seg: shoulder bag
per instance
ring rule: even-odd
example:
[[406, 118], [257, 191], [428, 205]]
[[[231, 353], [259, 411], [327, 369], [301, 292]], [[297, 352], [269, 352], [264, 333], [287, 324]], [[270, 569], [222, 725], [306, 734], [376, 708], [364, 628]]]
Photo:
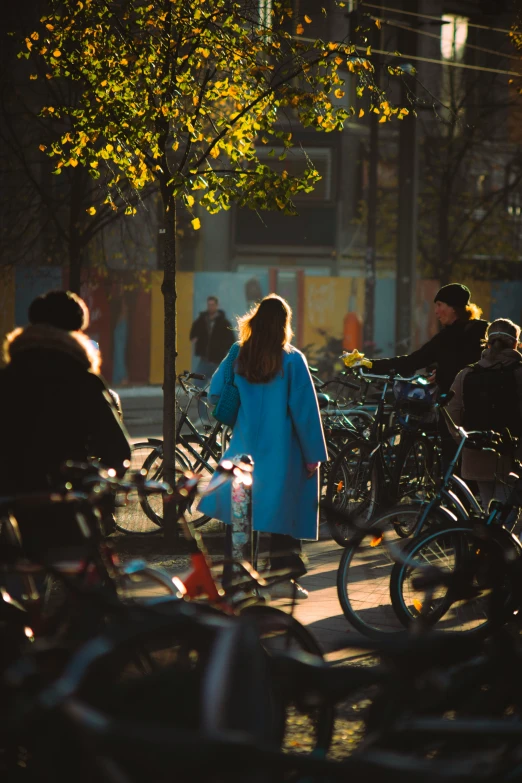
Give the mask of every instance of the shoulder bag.
[[233, 365], [239, 353], [240, 348], [239, 343], [235, 343], [231, 348], [225, 362], [225, 383], [218, 402], [215, 407], [213, 413], [214, 418], [226, 426], [233, 427], [236, 421], [240, 405], [240, 400], [239, 391], [234, 382], [235, 373]]

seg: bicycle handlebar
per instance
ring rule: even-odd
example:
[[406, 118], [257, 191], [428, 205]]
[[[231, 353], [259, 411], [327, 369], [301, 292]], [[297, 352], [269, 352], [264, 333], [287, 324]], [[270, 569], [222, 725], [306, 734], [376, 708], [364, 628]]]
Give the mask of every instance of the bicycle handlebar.
[[386, 375], [382, 375], [373, 373], [366, 372], [363, 367], [357, 367], [352, 369], [354, 372], [358, 370], [358, 374], [362, 379], [375, 380], [385, 380], [383, 381], [399, 380], [409, 382], [419, 382], [419, 379], [423, 379], [422, 385], [427, 385], [427, 381], [425, 381], [424, 376], [417, 374], [409, 377], [403, 376], [395, 372], [392, 372]]

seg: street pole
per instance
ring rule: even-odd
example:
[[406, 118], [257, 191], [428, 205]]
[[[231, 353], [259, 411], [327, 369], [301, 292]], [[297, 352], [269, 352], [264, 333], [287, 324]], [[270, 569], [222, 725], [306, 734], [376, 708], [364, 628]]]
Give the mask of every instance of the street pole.
[[[416, 83], [412, 78], [407, 87], [403, 80], [401, 93], [401, 106], [409, 108], [409, 114], [400, 122], [399, 135], [398, 168], [398, 231], [396, 273], [396, 303], [395, 326], [396, 352], [400, 354], [407, 353], [411, 350], [416, 279], [417, 244], [418, 190], [418, 121], [412, 112], [416, 104], [410, 105], [415, 95]], [[399, 30], [399, 51], [416, 56], [418, 35], [416, 31]], [[415, 13], [418, 9], [418, 0], [408, 0], [407, 4], [403, 1], [403, 7]]]
[[[368, 178], [367, 219], [367, 237], [365, 259], [365, 299], [363, 337], [363, 351], [372, 353], [374, 345], [375, 303], [376, 271], [377, 212], [378, 198], [378, 172], [379, 152], [378, 148], [379, 138], [379, 116], [371, 110], [370, 119]], [[375, 73], [375, 80], [378, 84], [378, 69]]]
[[[368, 190], [367, 205], [367, 233], [365, 259], [365, 298], [363, 336], [363, 350], [367, 353], [372, 353], [375, 345], [374, 335], [375, 323], [375, 299], [376, 277], [378, 185], [379, 145], [379, 122], [380, 116], [370, 109], [369, 130]], [[371, 39], [372, 48], [382, 50], [380, 29], [374, 24]], [[375, 85], [378, 89], [380, 82], [380, 69], [381, 65], [379, 60], [374, 54], [374, 79]]]

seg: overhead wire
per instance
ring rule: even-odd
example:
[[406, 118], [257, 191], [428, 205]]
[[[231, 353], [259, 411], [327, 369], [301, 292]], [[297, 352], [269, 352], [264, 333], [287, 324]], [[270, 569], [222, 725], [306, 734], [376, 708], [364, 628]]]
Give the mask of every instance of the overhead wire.
[[[412, 55], [405, 53], [387, 51], [371, 47], [371, 52], [377, 54], [393, 57], [404, 60], [413, 60], [426, 63], [470, 70], [488, 73], [492, 73], [522, 78], [522, 72], [498, 69], [458, 62], [450, 60], [435, 59], [417, 55]], [[317, 43], [316, 39], [299, 36], [293, 36], [294, 39], [302, 42]], [[356, 45], [357, 50], [366, 52], [369, 47]], [[341, 45], [345, 43], [344, 41], [335, 41], [331, 42]]]
[[[442, 40], [442, 36], [437, 34], [411, 27], [404, 23], [386, 18], [386, 17], [370, 15], [370, 19], [375, 21], [377, 20], [387, 25], [436, 39], [440, 41]], [[520, 63], [520, 56], [505, 54], [498, 51], [479, 46], [465, 42], [466, 49], [471, 49], [485, 53], [502, 57], [504, 59], [514, 60]]]
[[[413, 16], [443, 23], [444, 19], [440, 16], [436, 16], [409, 11], [396, 8], [383, 6], [373, 3], [369, 3], [363, 0], [358, 8], [361, 9], [365, 7], [377, 9], [379, 11], [384, 11], [398, 13], [404, 15]], [[500, 28], [468, 22], [468, 26], [474, 28], [509, 34], [513, 33], [512, 29]]]
[[[477, 71], [517, 77], [522, 78], [522, 73], [513, 71], [491, 68], [484, 66], [480, 66], [448, 60], [444, 60], [409, 54], [405, 53], [392, 52], [371, 48], [372, 53], [379, 54], [399, 58], [403, 60], [412, 60], [426, 63]], [[360, 46], [356, 46], [357, 50], [366, 51], [368, 47]]]

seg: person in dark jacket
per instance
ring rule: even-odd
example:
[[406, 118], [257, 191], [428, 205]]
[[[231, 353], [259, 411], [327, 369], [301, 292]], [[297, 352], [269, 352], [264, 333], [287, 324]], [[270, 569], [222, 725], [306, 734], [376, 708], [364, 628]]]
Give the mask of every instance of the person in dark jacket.
[[[487, 321], [480, 319], [482, 312], [475, 304], [470, 302], [471, 294], [466, 286], [456, 283], [441, 287], [434, 299], [436, 316], [443, 328], [421, 348], [408, 355], [385, 359], [373, 360], [371, 372], [378, 374], [385, 374], [394, 371], [404, 376], [409, 376], [422, 369], [436, 365], [436, 381], [442, 394], [448, 392], [458, 372], [468, 365], [480, 361], [482, 350], [482, 344], [487, 328]], [[442, 418], [439, 423], [442, 443], [443, 461], [446, 465], [453, 456], [456, 446]]]
[[190, 333], [190, 338], [194, 346], [194, 353], [200, 359], [195, 372], [202, 373], [209, 380], [233, 344], [235, 339], [231, 324], [227, 319], [223, 310], [218, 309], [218, 298], [210, 295], [207, 299], [207, 310], [200, 313], [197, 319], [193, 322]]
[[[100, 355], [83, 331], [88, 325], [89, 315], [87, 307], [79, 297], [67, 291], [51, 291], [33, 301], [29, 309], [29, 326], [13, 330], [7, 337], [4, 346], [5, 369], [0, 370], [0, 408], [2, 419], [0, 446], [0, 495], [20, 494], [59, 489], [64, 483], [63, 463], [68, 460], [84, 462], [90, 457], [95, 457], [122, 477], [129, 464], [130, 449], [127, 435], [106, 385], [100, 375]], [[26, 552], [36, 557], [53, 548], [79, 542], [78, 529], [68, 510], [57, 508], [52, 512], [34, 513], [19, 521]]]
[[[497, 319], [489, 325], [481, 358], [476, 365], [466, 367], [458, 373], [452, 386], [454, 395], [446, 408], [454, 424], [470, 430], [493, 430], [502, 433], [507, 428], [513, 436], [522, 437], [522, 354], [518, 351], [521, 328], [508, 319]], [[492, 497], [505, 503], [511, 491], [508, 474], [515, 468], [514, 457], [519, 461], [522, 456], [522, 446], [519, 441], [515, 454], [500, 455], [492, 451], [464, 448], [462, 454], [462, 477], [467, 481], [477, 482], [483, 508], [486, 511]], [[450, 431], [458, 444], [461, 439], [459, 433], [450, 426]], [[492, 376], [503, 377], [495, 383]]]

